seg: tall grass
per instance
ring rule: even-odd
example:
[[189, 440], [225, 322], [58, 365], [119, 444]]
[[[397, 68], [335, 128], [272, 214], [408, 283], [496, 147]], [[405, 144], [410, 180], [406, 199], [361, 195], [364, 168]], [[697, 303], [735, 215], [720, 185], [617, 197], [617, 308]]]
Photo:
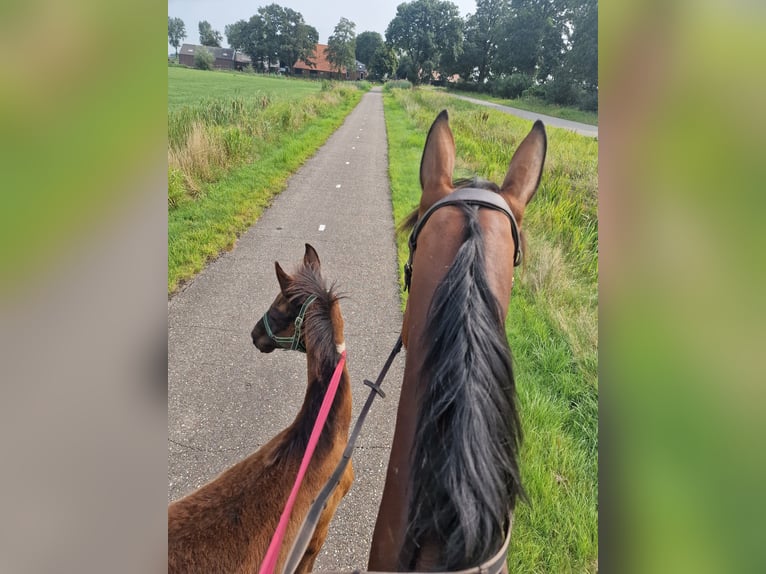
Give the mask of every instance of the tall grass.
[[[548, 154], [540, 188], [526, 211], [522, 227], [528, 243], [524, 267], [518, 271], [506, 328], [513, 355], [525, 440], [521, 456], [522, 477], [532, 503], [517, 506], [509, 562], [509, 572], [589, 572], [597, 570], [597, 505], [598, 385], [597, 378], [598, 320], [597, 311], [598, 239], [597, 210], [597, 141], [559, 129], [548, 128]], [[389, 165], [394, 215], [397, 224], [416, 206], [420, 196], [418, 167], [428, 127], [441, 109], [448, 108], [457, 149], [456, 176], [476, 175], [501, 183], [513, 152], [532, 126], [530, 122], [465, 102], [432, 90], [391, 90], [384, 97], [389, 144]], [[400, 262], [407, 259], [406, 237], [398, 237]]]
[[248, 98], [232, 96], [207, 97], [194, 104], [179, 106], [168, 113], [168, 164], [174, 187], [171, 192], [169, 184], [168, 204], [171, 211], [186, 200], [196, 199], [204, 192], [205, 184], [216, 181], [232, 168], [257, 159], [267, 147], [286, 134], [294, 133], [342, 102], [349, 101], [358, 88], [351, 84], [328, 83], [325, 89], [296, 101], [273, 101], [271, 96], [264, 94], [252, 95]]
[[[365, 87], [347, 83], [327, 82], [298, 97], [287, 92], [260, 93], [256, 89], [247, 96], [225, 89], [227, 84], [220, 93], [196, 99], [191, 103], [171, 106], [168, 117], [168, 288], [171, 294], [184, 281], [200, 271], [212, 257], [232, 246], [238, 234], [248, 227], [282, 188], [289, 175], [314, 152], [339, 125], [359, 100]], [[207, 81], [213, 73], [191, 77]], [[259, 78], [250, 77], [253, 86], [260, 85]], [[283, 82], [287, 86], [301, 86], [300, 82]], [[220, 74], [225, 79], [232, 75]]]
[[394, 89], [411, 89], [413, 85], [410, 81], [406, 80], [389, 80], [383, 85], [384, 92], [389, 92]]

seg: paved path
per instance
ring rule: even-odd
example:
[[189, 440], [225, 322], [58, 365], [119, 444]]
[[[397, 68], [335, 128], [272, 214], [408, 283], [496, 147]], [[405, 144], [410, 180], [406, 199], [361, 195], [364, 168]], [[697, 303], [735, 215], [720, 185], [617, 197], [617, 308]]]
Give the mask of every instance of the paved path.
[[[276, 259], [289, 271], [302, 257], [306, 241], [317, 249], [325, 276], [349, 296], [341, 302], [354, 400], [352, 425], [366, 397], [368, 388], [361, 384], [364, 377], [374, 379], [396, 340], [401, 324], [393, 221], [387, 172], [387, 145], [380, 89], [367, 93], [339, 130], [290, 180], [287, 188], [239, 240], [235, 249], [216, 260], [168, 304], [168, 374], [169, 500], [177, 499], [252, 452], [290, 423], [301, 406], [306, 384], [305, 356], [281, 350], [264, 356], [252, 344], [249, 332], [279, 291], [273, 264]], [[395, 361], [384, 386], [389, 394], [385, 400], [376, 400], [354, 453], [356, 481], [339, 508], [315, 570], [364, 568], [382, 490], [404, 363], [403, 353]]]
[[587, 124], [572, 121], [532, 112], [494, 103], [479, 99], [452, 94], [452, 96], [475, 104], [493, 108], [526, 119], [533, 121], [540, 119], [548, 126], [564, 128], [586, 136], [598, 138], [598, 127]]

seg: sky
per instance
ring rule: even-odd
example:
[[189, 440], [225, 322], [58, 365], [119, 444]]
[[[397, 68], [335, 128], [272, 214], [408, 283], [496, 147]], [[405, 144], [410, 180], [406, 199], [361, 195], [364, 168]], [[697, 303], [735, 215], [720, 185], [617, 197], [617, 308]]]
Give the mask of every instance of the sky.
[[[319, 42], [325, 44], [342, 16], [357, 24], [355, 30], [357, 34], [366, 31], [377, 31], [385, 38], [385, 29], [396, 14], [396, 7], [405, 0], [263, 0], [259, 1], [247, 0], [168, 0], [168, 16], [179, 17], [184, 21], [187, 36], [183, 42], [199, 44], [198, 23], [203, 20], [210, 22], [213, 28], [221, 33], [223, 37], [222, 45], [227, 46], [224, 29], [227, 24], [231, 24], [241, 19], [247, 20], [256, 13], [258, 8], [273, 3], [290, 8], [301, 13], [306, 23], [316, 28], [319, 35]], [[476, 10], [475, 0], [450, 0], [459, 7], [461, 17]], [[168, 53], [174, 53], [175, 49], [169, 46]]]

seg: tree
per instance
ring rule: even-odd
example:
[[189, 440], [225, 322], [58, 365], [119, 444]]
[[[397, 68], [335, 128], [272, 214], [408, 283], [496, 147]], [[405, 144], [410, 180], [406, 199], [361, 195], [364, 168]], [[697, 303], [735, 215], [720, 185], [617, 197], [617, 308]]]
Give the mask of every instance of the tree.
[[214, 65], [215, 57], [206, 47], [202, 47], [195, 51], [194, 59], [195, 67], [199, 69], [205, 70], [209, 70], [213, 69]]
[[564, 47], [563, 38], [566, 27], [569, 0], [510, 0], [510, 17], [505, 21], [503, 38], [499, 46], [497, 65], [499, 71], [506, 74], [521, 73], [544, 82], [553, 74], [560, 64]]
[[571, 50], [565, 55], [565, 62], [574, 79], [583, 85], [586, 91], [592, 92], [598, 89], [598, 11], [597, 0], [582, 0], [575, 5], [572, 20]]
[[316, 29], [305, 22], [302, 13], [274, 4], [259, 8], [257, 13], [239, 29], [241, 21], [233, 24], [234, 38], [240, 41], [242, 51], [248, 55], [256, 66], [262, 63], [268, 68], [278, 62], [283, 66], [291, 68], [297, 60], [303, 60], [310, 64], [310, 57], [314, 50], [318, 41], [318, 33]]
[[395, 75], [399, 64], [395, 50], [390, 45], [383, 43], [375, 51], [368, 66], [368, 71], [372, 79], [382, 81], [389, 79]]
[[174, 18], [168, 17], [168, 32], [169, 44], [175, 48], [176, 54], [176, 58], [178, 58], [178, 49], [184, 38], [186, 38], [185, 24], [181, 18]]
[[236, 51], [242, 52], [247, 41], [247, 30], [248, 22], [244, 20], [239, 20], [233, 24], [225, 25], [225, 33], [229, 47]]
[[377, 32], [365, 31], [356, 36], [356, 42], [355, 59], [363, 63], [369, 67], [371, 65], [374, 54], [383, 44], [383, 37]]
[[222, 36], [219, 31], [214, 30], [209, 22], [205, 20], [206, 21], [200, 21], [198, 26], [200, 37], [200, 43], [204, 46], [217, 47], [221, 47]]
[[315, 64], [310, 59], [316, 47], [318, 40], [318, 31], [314, 27], [307, 24], [303, 21], [303, 17], [298, 13], [294, 12], [297, 16], [288, 21], [290, 28], [290, 32], [283, 35], [278, 51], [279, 58], [285, 68], [292, 68], [298, 60], [302, 60], [311, 65]]
[[479, 85], [483, 85], [485, 80], [491, 76], [495, 70], [499, 43], [502, 39], [504, 25], [510, 14], [509, 7], [509, 0], [476, 0], [477, 9], [475, 14], [468, 14], [465, 21], [463, 47], [463, 52], [456, 62], [451, 71], [458, 73], [466, 80], [475, 79]]
[[340, 77], [343, 67], [348, 71], [355, 70], [355, 44], [356, 46], [355, 24], [342, 16], [339, 22], [335, 27], [333, 34], [329, 36], [326, 52], [327, 59], [337, 71]]
[[386, 40], [408, 57], [408, 78], [414, 83], [420, 83], [425, 80], [430, 81], [433, 70], [439, 69], [442, 63], [456, 62], [462, 51], [463, 22], [459, 15], [458, 7], [447, 0], [416, 0], [409, 3], [402, 3], [397, 8], [397, 13], [386, 29]]

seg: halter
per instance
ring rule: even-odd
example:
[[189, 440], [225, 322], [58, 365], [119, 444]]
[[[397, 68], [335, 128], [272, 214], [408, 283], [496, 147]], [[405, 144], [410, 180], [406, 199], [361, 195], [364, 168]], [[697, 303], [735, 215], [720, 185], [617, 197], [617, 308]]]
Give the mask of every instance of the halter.
[[273, 333], [269, 324], [268, 311], [263, 315], [263, 322], [267, 334], [276, 345], [280, 348], [291, 350], [296, 350], [305, 353], [306, 349], [301, 339], [301, 331], [305, 316], [306, 311], [308, 307], [313, 301], [317, 299], [317, 295], [310, 295], [304, 302], [294, 322], [295, 326], [293, 337], [285, 337], [277, 336]]
[[404, 267], [404, 287], [405, 291], [409, 290], [411, 280], [413, 259], [417, 244], [417, 237], [428, 219], [437, 209], [449, 205], [464, 204], [490, 208], [504, 213], [509, 219], [515, 246], [514, 257], [514, 267], [518, 266], [522, 259], [522, 252], [520, 244], [518, 226], [514, 216], [505, 200], [495, 192], [486, 189], [476, 188], [462, 188], [434, 203], [415, 224], [409, 239], [409, 258]]

